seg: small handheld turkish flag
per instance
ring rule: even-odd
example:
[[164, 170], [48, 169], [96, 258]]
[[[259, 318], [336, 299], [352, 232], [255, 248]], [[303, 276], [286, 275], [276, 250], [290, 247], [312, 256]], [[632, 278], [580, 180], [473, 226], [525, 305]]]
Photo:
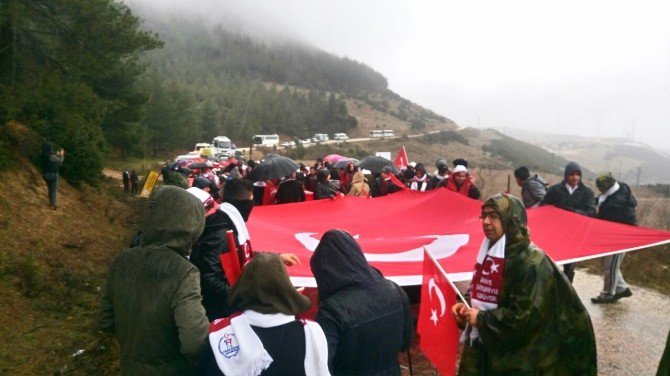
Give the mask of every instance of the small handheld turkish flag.
[[402, 169], [407, 167], [409, 162], [408, 163], [408, 159], [406, 151], [404, 145], [402, 145], [394, 161], [394, 164], [397, 168]]
[[458, 348], [459, 330], [456, 322], [450, 312], [452, 307], [456, 302], [456, 294], [445, 275], [435, 263], [426, 250], [424, 250], [423, 273], [423, 279], [421, 295], [421, 303], [417, 329], [420, 339], [420, 348], [426, 356], [442, 375], [454, 375]]

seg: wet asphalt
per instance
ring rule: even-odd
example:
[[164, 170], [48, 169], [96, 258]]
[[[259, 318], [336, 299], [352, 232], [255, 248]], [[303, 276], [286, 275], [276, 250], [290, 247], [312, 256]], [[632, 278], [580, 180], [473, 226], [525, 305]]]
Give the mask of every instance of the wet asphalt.
[[664, 349], [670, 328], [670, 297], [653, 290], [630, 285], [633, 295], [628, 298], [624, 298], [613, 304], [592, 304], [589, 298], [597, 296], [602, 288], [602, 276], [578, 270], [573, 284], [583, 303], [590, 313], [596, 337], [599, 375], [615, 376], [620, 375], [633, 375], [638, 376], [655, 375]]

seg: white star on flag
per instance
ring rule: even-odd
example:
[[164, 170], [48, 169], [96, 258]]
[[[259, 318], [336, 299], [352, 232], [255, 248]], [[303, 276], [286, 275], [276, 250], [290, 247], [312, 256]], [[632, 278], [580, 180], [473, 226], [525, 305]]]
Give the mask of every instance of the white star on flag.
[[499, 272], [498, 270], [499, 264], [495, 264], [495, 263], [493, 260], [491, 263], [491, 268], [490, 266], [491, 273], [495, 273]]
[[430, 320], [433, 321], [435, 327], [436, 326], [437, 326], [438, 317], [437, 316], [437, 310], [435, 309], [431, 309], [431, 315]]

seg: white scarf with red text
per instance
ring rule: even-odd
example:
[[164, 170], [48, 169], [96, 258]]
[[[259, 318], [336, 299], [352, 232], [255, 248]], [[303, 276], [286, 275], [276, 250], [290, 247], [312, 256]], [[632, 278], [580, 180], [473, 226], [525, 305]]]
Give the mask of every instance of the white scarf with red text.
[[[478, 254], [474, 272], [470, 287], [470, 296], [471, 306], [482, 311], [497, 309], [500, 299], [503, 281], [503, 275], [505, 263], [505, 254], [506, 236], [504, 235], [490, 247], [490, 240], [485, 238], [481, 246]], [[470, 342], [480, 337], [477, 328], [472, 327], [469, 333]], [[464, 333], [468, 333], [467, 327]], [[465, 340], [465, 336], [460, 339]]]

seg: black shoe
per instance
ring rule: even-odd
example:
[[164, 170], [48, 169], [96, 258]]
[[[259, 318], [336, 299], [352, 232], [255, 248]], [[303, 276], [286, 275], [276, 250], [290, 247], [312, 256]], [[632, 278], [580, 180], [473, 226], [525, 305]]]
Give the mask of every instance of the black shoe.
[[597, 297], [593, 298], [591, 298], [592, 303], [597, 304], [608, 304], [615, 303], [618, 299], [614, 296], [616, 295], [608, 295], [602, 294]]
[[633, 295], [631, 290], [629, 289], [631, 288], [626, 288], [626, 289], [620, 292], [614, 294], [613, 296], [616, 300], [627, 297], [631, 297]]

